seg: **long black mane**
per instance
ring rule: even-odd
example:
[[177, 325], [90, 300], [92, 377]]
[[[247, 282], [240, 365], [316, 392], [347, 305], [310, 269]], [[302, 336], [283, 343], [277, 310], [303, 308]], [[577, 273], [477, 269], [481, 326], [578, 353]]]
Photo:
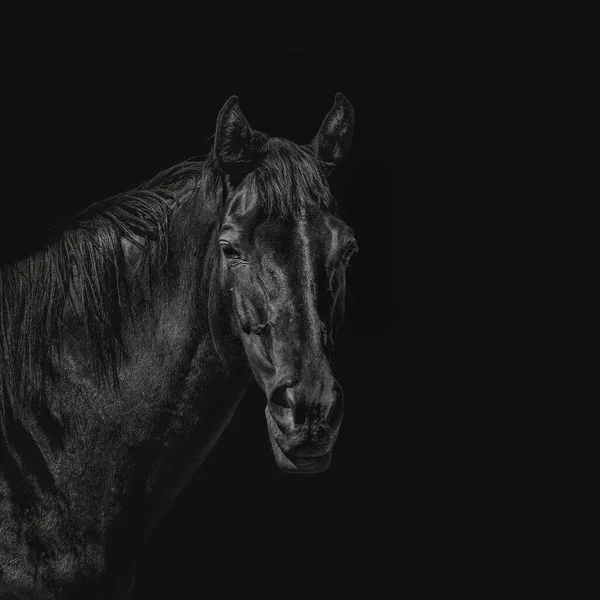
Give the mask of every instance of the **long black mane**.
[[[163, 171], [134, 189], [108, 198], [91, 206], [64, 223], [48, 231], [41, 248], [28, 256], [0, 266], [0, 419], [8, 403], [18, 415], [21, 403], [43, 397], [47, 377], [52, 375], [52, 352], [58, 349], [65, 326], [61, 320], [66, 306], [70, 305], [83, 325], [98, 374], [116, 377], [123, 312], [128, 306], [129, 297], [122, 239], [126, 240], [141, 249], [147, 268], [140, 269], [148, 278], [163, 263], [169, 243], [169, 228], [176, 203], [175, 185], [196, 176], [206, 197], [216, 197], [226, 177], [212, 153], [203, 160], [187, 160]], [[326, 181], [326, 170], [308, 146], [300, 146], [281, 138], [271, 138], [261, 135], [260, 159], [250, 178], [250, 184], [256, 187], [258, 198], [269, 214], [292, 215], [309, 206], [318, 206], [334, 211], [335, 205]]]
[[127, 307], [125, 257], [122, 239], [126, 240], [138, 247], [146, 260], [140, 272], [150, 275], [152, 267], [162, 263], [168, 243], [168, 231], [175, 199], [174, 193], [169, 187], [181, 180], [202, 173], [202, 162], [185, 161], [162, 172], [134, 189], [108, 198], [92, 205], [66, 221], [48, 230], [38, 249], [30, 255], [0, 266], [0, 409], [3, 415], [7, 401], [18, 414], [20, 405], [43, 395], [47, 375], [52, 375], [51, 352], [59, 346], [64, 328], [62, 317], [66, 305], [70, 305], [84, 327], [98, 373], [105, 374], [116, 370], [122, 312]]

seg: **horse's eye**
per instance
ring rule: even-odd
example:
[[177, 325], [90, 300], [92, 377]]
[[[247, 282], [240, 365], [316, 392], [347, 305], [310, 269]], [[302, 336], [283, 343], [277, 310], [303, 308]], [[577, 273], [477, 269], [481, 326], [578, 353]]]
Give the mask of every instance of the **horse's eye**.
[[235, 258], [239, 258], [239, 254], [228, 241], [220, 240], [219, 245], [225, 257], [231, 259]]

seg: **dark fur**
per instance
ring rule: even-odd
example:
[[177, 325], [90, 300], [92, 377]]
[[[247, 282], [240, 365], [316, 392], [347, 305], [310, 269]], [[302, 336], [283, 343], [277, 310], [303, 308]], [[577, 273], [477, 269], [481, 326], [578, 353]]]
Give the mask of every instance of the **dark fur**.
[[[125, 259], [121, 242], [122, 237], [139, 247], [155, 269], [166, 257], [170, 217], [175, 195], [169, 187], [188, 178], [204, 175], [203, 184], [208, 194], [215, 195], [223, 175], [213, 158], [209, 158], [205, 163], [188, 160], [163, 171], [131, 191], [114, 196], [91, 206], [61, 227], [49, 231], [44, 249], [20, 261], [0, 267], [0, 390], [0, 419], [7, 403], [19, 414], [19, 399], [30, 401], [43, 398], [45, 377], [51, 374], [50, 352], [58, 351], [63, 328], [61, 319], [66, 303], [76, 297], [79, 301], [75, 309], [85, 329], [98, 375], [115, 377], [121, 341], [120, 324], [129, 298], [126, 292]], [[255, 170], [253, 183], [267, 213], [285, 216], [296, 214], [310, 202], [332, 211], [336, 206], [326, 181], [326, 175], [310, 150], [279, 138], [268, 138], [259, 151], [264, 158]], [[148, 276], [152, 269], [141, 269]]]
[[[352, 235], [337, 217], [318, 146], [301, 146], [245, 128], [237, 104], [230, 99], [217, 149], [204, 160], [188, 160], [164, 171], [132, 190], [96, 204], [49, 232], [37, 251], [0, 269], [0, 598], [128, 598], [133, 580], [135, 554], [164, 511], [192, 475], [227, 424], [253, 374], [268, 396], [267, 419], [270, 436], [277, 421], [274, 454], [280, 467], [308, 471], [327, 468], [340, 421], [341, 389], [334, 379], [322, 346], [325, 314], [343, 302], [345, 250]], [[232, 267], [220, 253], [218, 244], [222, 219], [235, 191], [242, 189], [257, 203], [250, 213], [239, 216], [245, 240], [255, 239], [241, 267]], [[288, 367], [296, 373], [294, 407], [274, 399], [281, 389], [281, 376]], [[235, 326], [262, 312], [272, 317], [259, 328]], [[310, 416], [293, 426], [295, 409]], [[251, 174], [237, 189], [236, 173]], [[236, 148], [228, 135], [251, 145]], [[285, 252], [278, 250], [277, 239], [290, 243]], [[264, 371], [267, 354], [274, 367]], [[280, 355], [271, 355], [273, 347], [284, 348]], [[262, 354], [258, 368], [252, 361]]]
[[[43, 398], [46, 377], [52, 375], [50, 353], [58, 351], [64, 327], [62, 319], [66, 304], [70, 303], [83, 326], [99, 374], [110, 373], [114, 377], [117, 366], [117, 345], [121, 344], [120, 325], [128, 298], [125, 292], [125, 259], [121, 238], [125, 239], [139, 247], [152, 263], [159, 263], [164, 258], [173, 194], [166, 188], [149, 189], [153, 180], [138, 189], [109, 198], [92, 206], [61, 227], [48, 232], [45, 248], [17, 262], [0, 267], [0, 380], [1, 384], [0, 407], [4, 415], [7, 402], [18, 415], [21, 403]], [[157, 184], [165, 185], [171, 179], [189, 170], [189, 163], [185, 163], [176, 170], [170, 169], [156, 177]]]

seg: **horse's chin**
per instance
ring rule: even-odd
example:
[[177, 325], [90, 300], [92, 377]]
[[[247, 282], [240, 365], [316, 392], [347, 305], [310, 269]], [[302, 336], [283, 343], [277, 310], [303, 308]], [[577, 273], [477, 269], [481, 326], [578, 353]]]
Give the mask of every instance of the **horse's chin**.
[[284, 472], [296, 474], [313, 474], [322, 472], [327, 470], [331, 463], [331, 451], [319, 457], [291, 457], [283, 452], [271, 437], [271, 442], [277, 466]]
[[277, 427], [270, 417], [267, 410], [267, 423], [271, 445], [277, 466], [284, 472], [296, 474], [313, 474], [322, 472], [328, 469], [331, 463], [331, 449], [321, 456], [293, 456], [283, 451], [278, 443], [277, 438], [282, 434], [272, 429]]

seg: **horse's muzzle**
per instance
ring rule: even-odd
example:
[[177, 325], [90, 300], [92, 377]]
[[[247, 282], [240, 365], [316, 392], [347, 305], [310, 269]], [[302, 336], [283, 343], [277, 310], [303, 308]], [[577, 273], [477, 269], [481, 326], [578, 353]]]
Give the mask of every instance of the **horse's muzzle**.
[[343, 413], [343, 399], [342, 388], [335, 382], [334, 388], [327, 394], [310, 403], [301, 398], [294, 388], [283, 386], [274, 390], [270, 397], [265, 411], [270, 440], [277, 465], [284, 471], [296, 473], [317, 473], [325, 470], [330, 466], [332, 449], [338, 434]]

